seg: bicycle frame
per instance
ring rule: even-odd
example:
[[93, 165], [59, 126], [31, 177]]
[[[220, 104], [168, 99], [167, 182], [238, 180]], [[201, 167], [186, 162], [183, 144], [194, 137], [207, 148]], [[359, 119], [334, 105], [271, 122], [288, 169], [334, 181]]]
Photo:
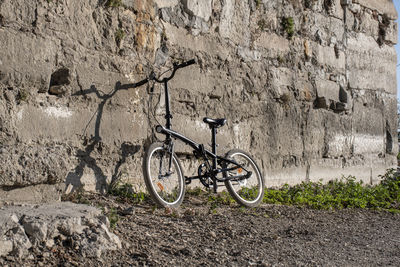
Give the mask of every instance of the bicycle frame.
[[[213, 188], [214, 192], [217, 192], [217, 182], [224, 182], [228, 180], [242, 180], [246, 179], [250, 177], [252, 173], [242, 166], [236, 162], [226, 158], [218, 156], [216, 153], [216, 128], [211, 126], [212, 134], [212, 151], [205, 149], [203, 144], [199, 144], [192, 140], [179, 133], [172, 130], [171, 127], [171, 120], [173, 117], [170, 111], [170, 102], [168, 86], [168, 81], [173, 75], [169, 78], [165, 78], [161, 81], [164, 83], [165, 96], [165, 100], [166, 116], [165, 114], [166, 123], [165, 127], [158, 125], [155, 128], [156, 132], [166, 135], [166, 142], [172, 146], [171, 150], [173, 153], [173, 146], [171, 138], [177, 139], [190, 146], [194, 149], [194, 155], [198, 158], [203, 158], [207, 163], [207, 157], [212, 158], [212, 164], [211, 173], [207, 173], [206, 175], [201, 175], [190, 177], [185, 177], [186, 183], [190, 183], [192, 180], [204, 178], [211, 178], [213, 182]], [[239, 168], [243, 169], [247, 173], [243, 175], [227, 176], [226, 172], [234, 170]], [[235, 166], [230, 168], [217, 168], [217, 163], [221, 166], [229, 163]], [[217, 178], [217, 173], [223, 173], [224, 178], [222, 179]], [[170, 160], [169, 167], [171, 167], [171, 156]]]

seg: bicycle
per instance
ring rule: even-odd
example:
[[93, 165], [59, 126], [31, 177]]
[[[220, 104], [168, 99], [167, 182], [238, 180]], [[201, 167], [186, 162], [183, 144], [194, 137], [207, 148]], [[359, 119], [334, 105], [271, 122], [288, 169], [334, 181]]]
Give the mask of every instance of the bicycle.
[[[217, 148], [216, 139], [217, 129], [225, 125], [227, 121], [225, 118], [214, 119], [205, 117], [203, 120], [208, 125], [211, 130], [211, 151], [205, 148], [203, 144], [199, 144], [176, 131], [172, 130], [171, 125], [172, 116], [170, 110], [170, 101], [168, 83], [175, 75], [177, 70], [191, 65], [196, 63], [194, 59], [179, 64], [174, 63], [172, 68], [166, 71], [172, 71], [171, 76], [161, 79], [163, 73], [157, 78], [153, 71], [149, 77], [137, 83], [137, 85], [141, 85], [151, 81], [164, 84], [165, 96], [165, 118], [166, 122], [165, 127], [159, 124], [154, 128], [157, 133], [165, 135], [165, 140], [161, 142], [155, 142], [149, 145], [145, 152], [143, 159], [143, 170], [146, 187], [153, 200], [159, 205], [163, 207], [176, 208], [181, 204], [184, 198], [186, 189], [186, 185], [197, 179], [208, 189], [212, 188], [214, 193], [217, 193], [218, 187], [218, 183], [224, 183], [228, 191], [235, 201], [241, 205], [248, 207], [254, 207], [260, 204], [263, 198], [264, 192], [264, 178], [258, 166], [255, 161], [249, 154], [242, 150], [238, 149], [233, 149], [227, 152], [225, 157], [217, 155]], [[174, 150], [174, 143], [173, 139], [179, 140], [193, 148], [193, 155], [202, 162], [198, 168], [197, 173], [198, 175], [190, 177], [184, 176], [181, 164]]]

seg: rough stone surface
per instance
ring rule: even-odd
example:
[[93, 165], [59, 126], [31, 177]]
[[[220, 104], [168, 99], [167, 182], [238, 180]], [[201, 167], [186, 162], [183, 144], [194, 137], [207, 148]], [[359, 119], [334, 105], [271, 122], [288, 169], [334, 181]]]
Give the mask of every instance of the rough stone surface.
[[109, 224], [107, 217], [104, 217], [99, 209], [87, 205], [75, 204], [68, 202], [61, 202], [53, 204], [45, 204], [38, 206], [25, 205], [21, 206], [4, 206], [0, 208], [0, 256], [13, 256], [17, 258], [28, 258], [31, 253], [32, 249], [51, 248], [58, 242], [68, 242], [75, 250], [79, 250], [83, 257], [94, 258], [100, 257], [105, 251], [121, 249], [121, 242], [117, 236], [108, 230]]
[[[201, 121], [203, 116], [225, 117], [229, 120], [217, 137], [222, 154], [234, 146], [248, 151], [256, 158], [266, 177], [266, 186], [310, 180], [329, 179], [351, 174], [368, 181], [374, 181], [388, 168], [396, 164], [397, 147], [396, 90], [396, 54], [394, 45], [397, 41], [397, 16], [392, 1], [355, 0], [346, 5], [343, 1], [210, 1], [187, 0], [123, 1], [116, 7], [109, 7], [106, 1], [90, 0], [86, 1], [68, 0], [47, 1], [3, 0], [0, 4], [0, 176], [1, 197], [12, 197], [13, 190], [44, 185], [42, 195], [50, 195], [51, 185], [70, 184], [76, 189], [82, 187], [88, 190], [104, 191], [109, 183], [116, 180], [128, 181], [143, 189], [141, 163], [144, 147], [154, 140], [154, 126], [163, 121], [164, 101], [160, 86], [156, 85], [153, 95], [147, 95], [146, 86], [132, 88], [128, 85], [145, 78], [153, 68], [159, 74], [174, 62], [197, 57], [199, 64], [180, 70], [170, 84], [174, 128], [199, 142], [210, 143], [209, 130]], [[177, 151], [184, 162], [186, 175], [196, 171], [198, 163], [187, 160], [189, 149], [179, 145]], [[6, 242], [2, 246], [6, 252], [10, 244]], [[41, 199], [35, 196], [21, 199]]]

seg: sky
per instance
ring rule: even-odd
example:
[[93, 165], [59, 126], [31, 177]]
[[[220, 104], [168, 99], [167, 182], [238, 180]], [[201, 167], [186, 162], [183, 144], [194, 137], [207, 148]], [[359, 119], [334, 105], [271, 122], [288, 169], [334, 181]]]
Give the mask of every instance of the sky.
[[[399, 42], [396, 46], [397, 58], [397, 93], [398, 103], [400, 100], [400, 64], [400, 46]], [[397, 11], [400, 16], [400, 0], [393, 0]], [[398, 27], [398, 31], [400, 29], [399, 25]], [[399, 36], [400, 38], [400, 34], [399, 32]], [[399, 23], [399, 20], [398, 21]]]

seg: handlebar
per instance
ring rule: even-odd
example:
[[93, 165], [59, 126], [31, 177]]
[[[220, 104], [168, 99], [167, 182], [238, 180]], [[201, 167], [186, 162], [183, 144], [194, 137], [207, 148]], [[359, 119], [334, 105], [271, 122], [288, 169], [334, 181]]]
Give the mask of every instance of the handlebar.
[[162, 79], [161, 80], [155, 77], [154, 71], [150, 76], [149, 79], [152, 80], [154, 80], [159, 83], [163, 83], [168, 81], [172, 79], [174, 77], [175, 73], [178, 69], [186, 67], [196, 63], [196, 61], [195, 59], [191, 59], [191, 60], [184, 62], [180, 64], [173, 64], [173, 70], [170, 76]]
[[178, 66], [177, 64], [177, 69], [180, 68], [186, 67], [188, 66], [196, 63], [195, 59], [192, 59], [188, 61], [180, 64]]
[[[149, 77], [136, 83], [132, 84], [123, 85], [118, 88], [122, 89], [135, 88], [145, 84], [152, 80], [153, 80], [159, 83], [163, 83], [168, 81], [172, 79], [174, 77], [175, 73], [178, 69], [186, 67], [196, 63], [196, 61], [195, 59], [191, 59], [191, 60], [184, 62], [180, 64], [173, 64], [172, 72], [170, 76], [166, 78], [161, 79], [161, 80], [155, 77], [155, 73], [153, 72], [151, 73]], [[170, 68], [168, 71], [171, 70]]]

